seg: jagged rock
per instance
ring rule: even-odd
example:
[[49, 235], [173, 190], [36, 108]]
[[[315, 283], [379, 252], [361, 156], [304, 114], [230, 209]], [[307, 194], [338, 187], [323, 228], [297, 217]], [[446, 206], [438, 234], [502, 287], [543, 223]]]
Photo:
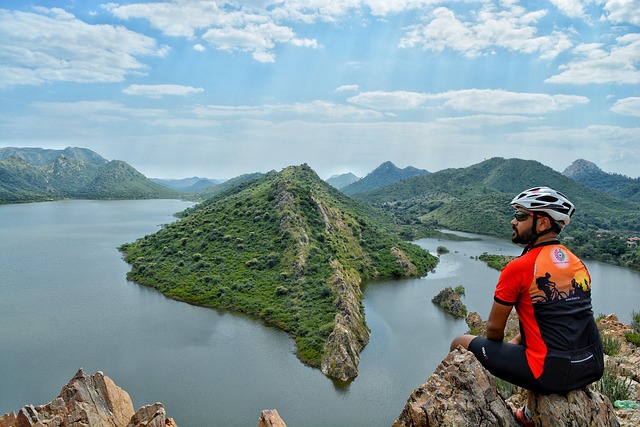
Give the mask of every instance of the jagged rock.
[[285, 422], [281, 418], [276, 408], [271, 410], [263, 410], [259, 419], [258, 427], [286, 427]]
[[38, 406], [26, 405], [16, 414], [12, 412], [0, 417], [0, 427], [136, 427], [177, 427], [171, 418], [166, 418], [164, 407], [159, 403], [143, 407], [134, 416], [134, 408], [130, 397], [127, 392], [120, 388], [108, 377], [99, 371], [94, 375], [87, 375], [81, 368], [68, 384], [64, 386], [56, 399], [45, 405]]
[[177, 427], [173, 419], [167, 418], [165, 409], [162, 403], [157, 402], [153, 404], [141, 407], [131, 418], [127, 427]]
[[620, 426], [612, 405], [608, 398], [588, 386], [581, 389], [571, 391], [564, 395], [555, 394], [547, 395], [531, 395], [528, 402], [528, 406], [533, 416], [534, 426], [565, 426], [616, 427]]
[[431, 427], [440, 426], [475, 427], [514, 426], [518, 425], [511, 410], [497, 392], [494, 378], [479, 362], [472, 353], [460, 347], [447, 355], [425, 384], [417, 388], [409, 398], [402, 412], [392, 425], [396, 427]]
[[350, 274], [338, 261], [332, 259], [331, 263], [334, 273], [330, 283], [337, 297], [336, 306], [338, 312], [335, 318], [334, 329], [325, 343], [321, 361], [321, 370], [324, 374], [342, 381], [346, 381], [355, 378], [359, 373], [358, 366], [362, 349], [368, 342], [370, 334], [369, 329], [365, 326], [364, 315], [361, 309], [361, 293], [359, 276]]

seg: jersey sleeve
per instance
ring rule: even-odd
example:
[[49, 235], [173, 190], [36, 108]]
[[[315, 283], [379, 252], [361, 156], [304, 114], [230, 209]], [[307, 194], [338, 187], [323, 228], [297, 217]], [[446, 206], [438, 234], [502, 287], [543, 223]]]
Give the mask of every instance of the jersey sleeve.
[[521, 257], [515, 259], [505, 266], [500, 275], [494, 294], [494, 301], [500, 304], [512, 306], [516, 304], [520, 295], [525, 291], [528, 291], [528, 286], [531, 280], [526, 277], [531, 275], [530, 271], [533, 267], [528, 261], [529, 257]]

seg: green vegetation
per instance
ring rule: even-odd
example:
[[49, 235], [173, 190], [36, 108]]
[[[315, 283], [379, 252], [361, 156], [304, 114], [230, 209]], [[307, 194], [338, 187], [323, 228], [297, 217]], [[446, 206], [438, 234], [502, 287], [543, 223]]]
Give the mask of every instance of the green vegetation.
[[625, 332], [625, 338], [628, 342], [640, 347], [640, 312], [636, 312], [635, 310], [631, 312], [632, 321], [630, 325], [634, 330]]
[[333, 330], [335, 319], [339, 309], [337, 277], [341, 274], [363, 280], [379, 277], [421, 276], [434, 268], [437, 259], [417, 246], [404, 241], [399, 236], [400, 229], [388, 215], [354, 201], [322, 181], [307, 165], [284, 169], [238, 185], [182, 213], [181, 220], [168, 225], [156, 233], [120, 247], [132, 268], [128, 278], [138, 283], [155, 288], [170, 297], [198, 305], [224, 308], [255, 315], [295, 336], [299, 358], [312, 366], [319, 366], [325, 342]]
[[438, 246], [436, 250], [436, 253], [439, 255], [446, 254], [450, 252], [449, 249], [443, 246]]
[[488, 266], [499, 271], [500, 271], [512, 260], [517, 257], [503, 255], [489, 254], [485, 252], [479, 256], [480, 260], [485, 262]]
[[611, 363], [605, 363], [605, 369], [602, 378], [594, 384], [596, 389], [601, 393], [608, 397], [612, 403], [618, 400], [626, 400], [631, 398], [631, 386], [632, 382], [628, 377], [620, 375], [619, 368], [615, 365]]
[[582, 258], [597, 260], [634, 269], [640, 269], [640, 246], [627, 246], [627, 238], [640, 236], [640, 204], [629, 198], [621, 198], [616, 195], [585, 186], [537, 162], [517, 159], [494, 158], [466, 168], [445, 170], [401, 181], [376, 190], [353, 196], [390, 212], [400, 221], [419, 229], [417, 222], [425, 229], [450, 229], [509, 239], [511, 232], [510, 222], [513, 209], [509, 204], [513, 197], [521, 191], [541, 184], [540, 177], [544, 177], [544, 184], [564, 192], [578, 208], [570, 224], [561, 236], [564, 244]]
[[619, 353], [621, 348], [621, 342], [616, 338], [609, 335], [602, 335], [601, 338], [602, 338], [603, 350], [604, 354], [611, 356], [613, 356]]

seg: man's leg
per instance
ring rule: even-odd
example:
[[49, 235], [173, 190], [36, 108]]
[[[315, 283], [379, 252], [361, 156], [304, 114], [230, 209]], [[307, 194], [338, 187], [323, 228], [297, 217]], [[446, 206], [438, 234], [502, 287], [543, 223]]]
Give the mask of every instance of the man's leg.
[[455, 350], [458, 346], [462, 346], [466, 349], [470, 348], [469, 347], [470, 342], [477, 337], [474, 335], [463, 335], [455, 338], [452, 342], [450, 346], [450, 351], [451, 351]]

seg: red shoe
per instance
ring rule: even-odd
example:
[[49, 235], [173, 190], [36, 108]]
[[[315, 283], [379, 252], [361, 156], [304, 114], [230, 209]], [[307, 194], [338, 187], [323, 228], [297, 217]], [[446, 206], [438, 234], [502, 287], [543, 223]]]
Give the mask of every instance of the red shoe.
[[534, 427], [534, 425], [533, 421], [526, 416], [524, 409], [524, 407], [520, 408], [518, 408], [515, 415], [516, 419], [521, 426], [530, 427]]

